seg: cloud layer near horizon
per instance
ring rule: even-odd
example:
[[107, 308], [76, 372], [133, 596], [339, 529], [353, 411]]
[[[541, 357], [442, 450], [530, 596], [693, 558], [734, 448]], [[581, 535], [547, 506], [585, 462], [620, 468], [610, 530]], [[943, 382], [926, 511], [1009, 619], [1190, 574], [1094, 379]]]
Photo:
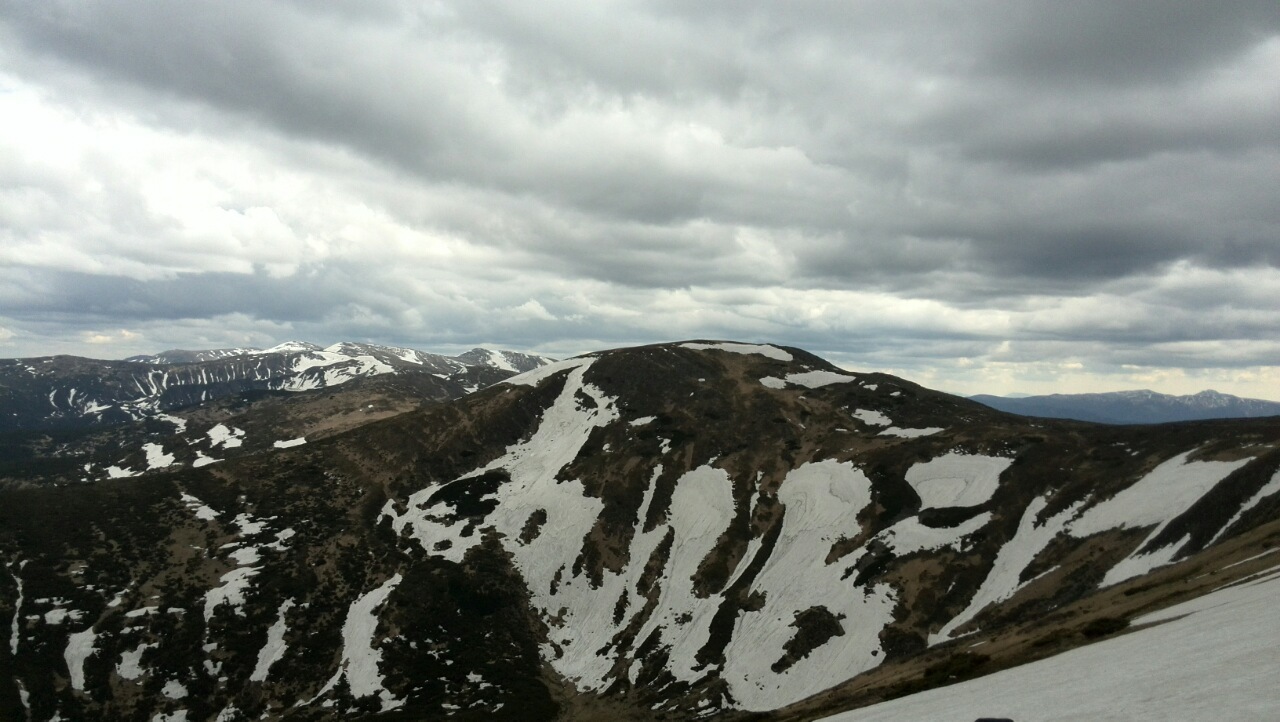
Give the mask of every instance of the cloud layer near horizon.
[[374, 2], [0, 2], [0, 356], [69, 352], [110, 357], [170, 347], [268, 345], [286, 338], [367, 340], [443, 350], [484, 343], [566, 354], [612, 345], [691, 337], [767, 340], [805, 347], [833, 360], [967, 392], [1149, 386], [1176, 392], [1205, 387], [1275, 398], [1280, 379], [1280, 203], [1280, 6], [1271, 2], [780, 3]]

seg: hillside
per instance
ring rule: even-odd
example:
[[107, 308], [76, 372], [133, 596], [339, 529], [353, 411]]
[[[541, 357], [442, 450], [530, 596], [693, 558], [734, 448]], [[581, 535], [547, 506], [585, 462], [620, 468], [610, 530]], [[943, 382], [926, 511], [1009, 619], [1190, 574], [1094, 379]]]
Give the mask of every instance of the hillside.
[[1280, 535], [1280, 418], [1125, 428], [1020, 418], [882, 374], [847, 373], [799, 349], [718, 342], [692, 342], [615, 350], [557, 362], [448, 402], [424, 405], [283, 448], [270, 448], [220, 461], [77, 485], [0, 490], [0, 613], [14, 620], [10, 643], [0, 654], [12, 683], [0, 682], [0, 714], [12, 717], [321, 720], [388, 713], [388, 719], [810, 719], [1018, 665], [1124, 632], [1130, 620], [1252, 573]]

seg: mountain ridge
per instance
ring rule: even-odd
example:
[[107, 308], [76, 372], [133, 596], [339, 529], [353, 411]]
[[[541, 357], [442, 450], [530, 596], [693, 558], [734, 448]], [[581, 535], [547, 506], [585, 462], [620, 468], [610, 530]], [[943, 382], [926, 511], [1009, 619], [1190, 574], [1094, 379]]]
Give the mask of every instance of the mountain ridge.
[[[1280, 540], [1280, 420], [1212, 421], [1145, 429], [1019, 418], [888, 375], [843, 371], [801, 349], [717, 341], [693, 341], [600, 352], [527, 372], [446, 403], [424, 405], [289, 448], [93, 484], [0, 492], [0, 544], [11, 579], [0, 578], [0, 601], [17, 623], [15, 665], [33, 716], [146, 716], [184, 712], [192, 719], [333, 719], [399, 711], [422, 718], [597, 719], [604, 715], [675, 719], [808, 718], [939, 685], [1122, 632], [1130, 617], [1246, 573], [1248, 558]], [[12, 686], [0, 706], [22, 715]]]
[[1225, 418], [1254, 418], [1280, 415], [1280, 402], [1239, 397], [1211, 390], [1185, 395], [1170, 395], [1144, 389], [1100, 393], [1058, 394], [1012, 397], [983, 394], [968, 396], [973, 400], [1006, 412], [1035, 417], [1072, 419], [1098, 423], [1123, 424], [1145, 424]]

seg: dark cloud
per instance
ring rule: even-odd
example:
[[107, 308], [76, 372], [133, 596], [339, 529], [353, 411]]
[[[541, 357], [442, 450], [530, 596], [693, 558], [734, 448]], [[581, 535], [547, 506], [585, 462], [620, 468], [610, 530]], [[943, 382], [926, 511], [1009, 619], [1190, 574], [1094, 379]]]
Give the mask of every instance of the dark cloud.
[[1280, 151], [1280, 5], [1271, 2], [858, 2], [501, 2], [164, 2], [149, 0], [91, 3], [0, 1], [0, 100], [9, 109], [0, 143], [0, 341], [64, 326], [73, 334], [137, 323], [159, 338], [167, 327], [207, 338], [211, 318], [245, 326], [244, 334], [303, 333], [408, 343], [495, 342], [578, 350], [676, 335], [769, 338], [908, 370], [953, 359], [1027, 367], [1075, 347], [1086, 365], [1266, 366], [1267, 347], [1240, 342], [1280, 336], [1265, 309], [1279, 303]]

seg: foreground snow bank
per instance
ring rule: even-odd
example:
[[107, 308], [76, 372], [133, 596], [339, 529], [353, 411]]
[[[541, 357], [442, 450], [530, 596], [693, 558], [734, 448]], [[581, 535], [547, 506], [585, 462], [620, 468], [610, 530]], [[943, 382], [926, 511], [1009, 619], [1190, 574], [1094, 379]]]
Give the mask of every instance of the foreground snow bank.
[[1023, 722], [1042, 720], [1121, 720], [1142, 721], [1232, 719], [1245, 720], [1280, 719], [1280, 659], [1271, 630], [1280, 629], [1280, 606], [1273, 602], [1280, 593], [1280, 575], [1271, 574], [1258, 581], [1227, 588], [1133, 622], [1172, 621], [992, 675], [829, 717], [831, 722], [945, 719], [966, 720], [987, 717], [1006, 717]]

